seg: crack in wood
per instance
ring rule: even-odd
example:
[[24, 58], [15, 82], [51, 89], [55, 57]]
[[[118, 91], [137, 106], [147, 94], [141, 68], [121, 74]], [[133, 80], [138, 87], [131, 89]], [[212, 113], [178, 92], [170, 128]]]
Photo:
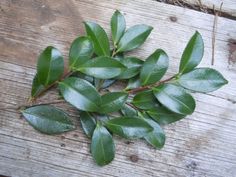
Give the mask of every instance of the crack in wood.
[[214, 7], [210, 8], [202, 4], [200, 0], [198, 4], [192, 4], [187, 2], [183, 0], [153, 0], [155, 1], [164, 3], [173, 5], [182, 7], [187, 8], [198, 11], [209, 14], [215, 15], [216, 13], [220, 13], [220, 16], [226, 18], [233, 20], [236, 20], [236, 16], [234, 16], [227, 12], [222, 12], [219, 10], [215, 10]]

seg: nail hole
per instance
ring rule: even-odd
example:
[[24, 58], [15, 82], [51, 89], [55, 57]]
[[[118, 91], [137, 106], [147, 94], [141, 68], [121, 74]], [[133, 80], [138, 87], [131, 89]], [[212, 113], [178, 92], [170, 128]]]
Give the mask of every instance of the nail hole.
[[177, 21], [177, 17], [173, 16], [170, 16], [169, 18], [172, 22], [176, 22]]

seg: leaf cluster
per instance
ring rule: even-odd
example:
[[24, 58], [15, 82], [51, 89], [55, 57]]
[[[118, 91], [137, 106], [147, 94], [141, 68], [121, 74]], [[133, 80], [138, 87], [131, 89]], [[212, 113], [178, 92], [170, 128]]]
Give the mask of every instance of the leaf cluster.
[[[164, 146], [165, 140], [165, 135], [162, 126], [178, 121], [193, 113], [196, 105], [191, 92], [201, 92], [205, 93], [217, 90], [222, 86], [227, 84], [227, 80], [217, 71], [211, 68], [207, 68], [203, 67], [197, 68], [202, 59], [204, 50], [204, 43], [201, 35], [198, 31], [192, 36], [183, 52], [180, 62], [179, 72], [167, 79], [161, 80], [167, 71], [169, 64], [169, 58], [165, 51], [161, 49], [157, 49], [148, 57], [144, 60], [134, 56], [125, 56], [126, 52], [136, 49], [144, 43], [150, 34], [153, 28], [144, 24], [136, 25], [127, 29], [124, 16], [119, 11], [115, 11], [110, 21], [112, 40], [112, 46], [110, 46], [108, 35], [100, 25], [93, 22], [84, 22], [87, 35], [78, 37], [72, 42], [69, 53], [69, 68], [64, 75], [64, 63], [62, 55], [59, 50], [51, 46], [47, 47], [40, 55], [38, 59], [37, 72], [33, 80], [31, 97], [35, 99], [43, 93], [53, 86], [57, 85], [64, 100], [79, 110], [80, 120], [83, 131], [91, 140], [91, 153], [96, 163], [101, 166], [108, 164], [115, 158], [115, 143], [112, 136], [116, 135], [128, 139], [143, 139], [155, 148], [160, 149]], [[69, 115], [60, 109], [49, 105], [35, 105], [21, 111], [24, 117], [34, 128], [43, 133], [52, 135], [74, 130], [76, 128]], [[126, 88], [117, 92], [110, 92], [104, 89], [119, 81], [126, 83]]]

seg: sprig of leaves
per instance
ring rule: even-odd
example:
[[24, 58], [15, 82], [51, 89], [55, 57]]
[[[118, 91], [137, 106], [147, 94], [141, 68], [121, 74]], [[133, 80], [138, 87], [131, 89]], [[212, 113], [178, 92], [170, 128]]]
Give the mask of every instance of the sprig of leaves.
[[[64, 100], [79, 110], [80, 120], [83, 131], [91, 140], [91, 153], [96, 163], [101, 166], [108, 164], [115, 158], [115, 144], [112, 136], [117, 135], [124, 138], [131, 139], [143, 139], [152, 146], [157, 149], [161, 149], [164, 145], [165, 141], [165, 135], [162, 126], [178, 121], [193, 113], [195, 108], [195, 101], [190, 91], [207, 93], [218, 89], [227, 83], [227, 80], [216, 70], [209, 68], [196, 68], [202, 59], [204, 51], [204, 43], [202, 37], [199, 32], [196, 32], [189, 41], [182, 55], [180, 62], [179, 72], [173, 76], [164, 80], [161, 80], [167, 71], [169, 63], [169, 56], [161, 49], [157, 49], [144, 61], [134, 56], [125, 57], [125, 52], [133, 50], [137, 48], [143, 44], [151, 32], [153, 28], [143, 24], [133, 26], [126, 30], [126, 24], [125, 19], [121, 12], [115, 11], [111, 19], [111, 28], [112, 42], [113, 46], [110, 46], [108, 36], [104, 29], [99, 25], [93, 22], [84, 22], [87, 35], [76, 38], [71, 45], [69, 55], [69, 62], [68, 71], [62, 76], [64, 69], [64, 64], [62, 56], [58, 49], [50, 46], [45, 49], [40, 55], [38, 59], [37, 72], [33, 80], [31, 96], [34, 100], [43, 93], [53, 86], [58, 86], [60, 93]], [[37, 130], [43, 133], [52, 135], [74, 130], [75, 126], [69, 115], [62, 110], [49, 105], [36, 105], [22, 109], [22, 113], [26, 120]], [[126, 88], [120, 91], [112, 92], [103, 89], [115, 83], [116, 80], [126, 83]], [[118, 117], [114, 116], [122, 114]]]

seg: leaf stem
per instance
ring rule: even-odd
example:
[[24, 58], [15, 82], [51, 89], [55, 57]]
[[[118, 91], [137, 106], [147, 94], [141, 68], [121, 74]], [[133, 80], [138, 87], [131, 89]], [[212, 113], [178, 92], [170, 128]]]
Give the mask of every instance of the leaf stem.
[[124, 104], [126, 104], [134, 109], [139, 111], [140, 109], [133, 105], [132, 103], [127, 102]]
[[34, 97], [30, 97], [28, 101], [30, 103], [36, 101], [37, 98], [41, 96], [47, 91], [56, 85], [58, 82], [63, 80], [68, 77], [75, 72], [69, 71], [67, 72], [58, 80], [54, 82], [46, 87]]
[[113, 57], [117, 54], [115, 48], [112, 53], [112, 56], [110, 57]]
[[145, 86], [143, 86], [129, 90], [128, 93], [130, 94], [134, 94], [138, 92], [144, 91], [150, 89], [150, 88], [160, 86], [160, 85], [169, 81], [175, 78], [176, 78], [177, 75], [175, 75], [171, 77], [162, 81], [157, 82], [157, 83]]

